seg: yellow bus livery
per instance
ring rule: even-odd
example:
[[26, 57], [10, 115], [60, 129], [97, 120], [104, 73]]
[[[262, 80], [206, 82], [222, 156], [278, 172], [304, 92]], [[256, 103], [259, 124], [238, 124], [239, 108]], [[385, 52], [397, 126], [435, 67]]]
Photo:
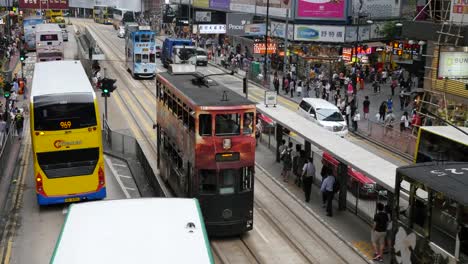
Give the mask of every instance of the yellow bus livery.
[[102, 139], [97, 98], [80, 61], [50, 61], [36, 64], [32, 83], [31, 100], [31, 128], [32, 146], [34, 161], [34, 176], [36, 184], [36, 192], [39, 205], [44, 205], [89, 200], [102, 199], [106, 197], [106, 193]]

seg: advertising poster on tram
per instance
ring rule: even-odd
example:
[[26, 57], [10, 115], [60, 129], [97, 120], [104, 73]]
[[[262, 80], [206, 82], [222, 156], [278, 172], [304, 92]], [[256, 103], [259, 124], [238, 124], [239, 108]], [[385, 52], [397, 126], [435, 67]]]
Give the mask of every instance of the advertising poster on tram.
[[270, 0], [257, 0], [256, 3], [256, 14], [261, 15], [265, 15], [267, 11], [267, 5], [269, 8], [268, 7], [269, 16], [278, 17], [286, 17], [288, 10], [290, 11], [289, 16], [291, 19], [292, 15], [291, 8], [291, 4], [292, 0], [268, 1]]
[[230, 8], [230, 0], [210, 0], [210, 4], [209, 4], [211, 9], [224, 10], [229, 10]]
[[19, 5], [19, 8], [24, 9], [68, 9], [69, 7], [69, 1], [67, 0], [20, 0], [18, 1]]
[[193, 2], [192, 2], [194, 7], [207, 8], [209, 8], [209, 0], [193, 0]]
[[233, 11], [237, 11], [245, 13], [255, 13], [255, 9], [256, 1], [254, 0], [236, 0], [230, 2], [230, 10]]
[[298, 0], [297, 2], [296, 19], [324, 20], [346, 20], [347, 12], [348, 0]]

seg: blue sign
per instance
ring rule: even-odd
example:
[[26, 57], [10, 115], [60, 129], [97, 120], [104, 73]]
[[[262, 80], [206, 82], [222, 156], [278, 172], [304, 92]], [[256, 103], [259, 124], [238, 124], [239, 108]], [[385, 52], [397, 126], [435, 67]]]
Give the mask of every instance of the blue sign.
[[309, 27], [303, 27], [301, 26], [297, 28], [297, 34], [298, 38], [309, 39], [311, 40], [320, 38], [319, 37], [319, 31], [316, 30]]

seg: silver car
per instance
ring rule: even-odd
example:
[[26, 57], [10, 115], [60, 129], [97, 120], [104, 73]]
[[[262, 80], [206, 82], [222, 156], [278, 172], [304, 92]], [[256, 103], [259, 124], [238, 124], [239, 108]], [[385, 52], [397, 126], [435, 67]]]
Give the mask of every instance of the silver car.
[[207, 52], [206, 50], [201, 48], [197, 48], [196, 51], [196, 61], [197, 65], [200, 65], [207, 66], [208, 62]]

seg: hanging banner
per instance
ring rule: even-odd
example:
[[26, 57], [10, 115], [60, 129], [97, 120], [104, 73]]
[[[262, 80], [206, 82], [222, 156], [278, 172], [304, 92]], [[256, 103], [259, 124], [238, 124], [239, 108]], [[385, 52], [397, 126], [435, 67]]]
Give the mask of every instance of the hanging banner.
[[207, 8], [209, 8], [209, 0], [193, 0], [193, 2], [192, 2], [194, 7]]
[[402, 0], [361, 0], [357, 1], [353, 1], [353, 6], [352, 11], [353, 9], [352, 17], [356, 17], [360, 14], [367, 14], [365, 15], [372, 19], [385, 18], [400, 17], [401, 11], [401, 4]]
[[[272, 21], [271, 20], [270, 27], [271, 36], [285, 39], [286, 24], [284, 23]], [[294, 25], [292, 24], [288, 24], [288, 38], [289, 40], [293, 40], [294, 36]]]
[[468, 53], [462, 52], [440, 52], [439, 62], [438, 75], [439, 78], [464, 78], [462, 79], [468, 78]]
[[20, 9], [61, 9], [61, 10], [70, 8], [69, 7], [69, 1], [67, 0], [18, 0], [18, 2]]
[[225, 10], [229, 10], [230, 6], [230, 0], [210, 0], [209, 8], [210, 7], [212, 9]]
[[348, 0], [297, 0], [296, 19], [321, 20], [326, 20], [343, 21], [347, 19]]
[[262, 24], [249, 24], [244, 26], [244, 31], [245, 35], [250, 36], [262, 36], [266, 35], [266, 26], [263, 22]]
[[254, 14], [255, 13], [255, 9], [256, 1], [254, 0], [235, 0], [230, 2], [230, 9], [231, 11], [235, 11]]
[[345, 26], [328, 26], [306, 25], [294, 25], [294, 40], [312, 41], [319, 42], [344, 42], [345, 36]]

